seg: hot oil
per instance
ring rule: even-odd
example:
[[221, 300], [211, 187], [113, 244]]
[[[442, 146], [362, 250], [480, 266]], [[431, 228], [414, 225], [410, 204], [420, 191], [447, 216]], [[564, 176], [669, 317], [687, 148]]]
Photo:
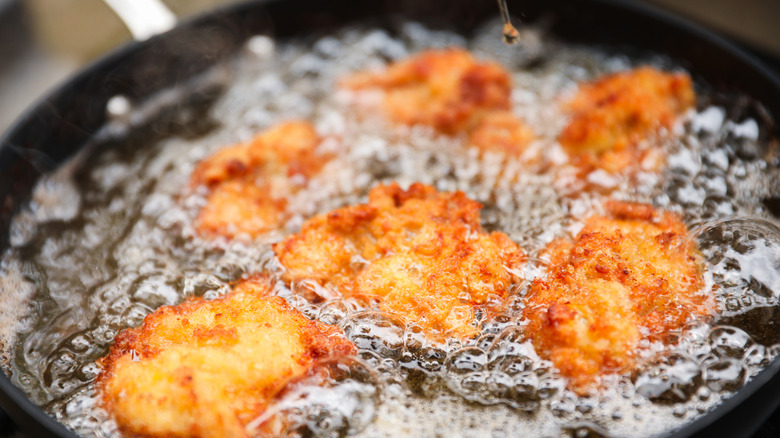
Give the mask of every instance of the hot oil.
[[[65, 167], [39, 184], [32, 204], [16, 218], [12, 230], [13, 247], [2, 257], [0, 288], [18, 292], [18, 303], [34, 295], [24, 317], [9, 311], [2, 322], [5, 365], [16, 384], [57, 419], [83, 436], [113, 436], [117, 431], [97, 402], [92, 382], [99, 371], [95, 361], [105, 353], [118, 330], [137, 325], [158, 306], [178, 303], [188, 296], [216, 297], [225, 293], [230, 282], [258, 271], [280, 275], [270, 244], [297, 230], [310, 215], [365, 201], [368, 190], [379, 182], [425, 182], [445, 191], [462, 190], [485, 205], [482, 216], [486, 229], [504, 231], [529, 252], [529, 266], [520, 274], [503, 318], [481, 322], [481, 336], [468, 342], [431, 343], [415, 324], [341, 298], [313, 304], [278, 281], [275, 291], [308, 316], [339, 325], [361, 350], [350, 371], [322, 389], [315, 385], [295, 387], [275, 408], [286, 413], [292, 431], [304, 426], [323, 436], [357, 433], [367, 436], [507, 436], [518, 430], [541, 436], [596, 434], [643, 436], [658, 434], [691, 421], [737, 390], [780, 352], [776, 338], [759, 331], [761, 319], [739, 317], [779, 307], [780, 230], [760, 202], [778, 191], [778, 180], [759, 155], [745, 153], [767, 144], [763, 127], [744, 113], [732, 111], [736, 98], [693, 110], [667, 143], [668, 169], [660, 175], [643, 171], [632, 177], [593, 176], [586, 191], [578, 189], [555, 138], [566, 122], [558, 103], [583, 80], [645, 63], [668, 69], [676, 67], [663, 57], [647, 56], [641, 59], [557, 43], [538, 31], [524, 31], [522, 50], [506, 47], [494, 37], [501, 25], [490, 25], [474, 40], [406, 22], [393, 37], [383, 30], [347, 29], [309, 45], [254, 37], [232, 67], [232, 84], [206, 114], [218, 127], [196, 138], [176, 137], [143, 147], [121, 144], [96, 155], [86, 170]], [[667, 334], [671, 345], [650, 338], [642, 344], [640, 370], [633, 375], [606, 377], [603, 391], [585, 398], [571, 393], [550, 363], [542, 359], [522, 337], [523, 322], [518, 316], [527, 284], [545, 270], [537, 252], [554, 238], [576, 233], [578, 219], [598, 211], [606, 196], [647, 202], [682, 213], [707, 262], [705, 273], [724, 319], [694, 322], [681, 332]], [[377, 104], [377, 96], [357, 95], [337, 88], [338, 77], [360, 69], [377, 68], [423, 48], [465, 45], [479, 56], [499, 60], [514, 74], [513, 109], [539, 136], [523, 157], [511, 158], [466, 148], [462, 139], [438, 136], [423, 128], [394, 128], [364, 108]], [[221, 147], [251, 138], [258, 131], [291, 117], [311, 119], [326, 140], [321, 147], [337, 154], [310, 186], [289, 200], [292, 216], [282, 229], [250, 242], [201, 239], [190, 225], [204, 197], [188, 192], [189, 176], [197, 162]], [[701, 87], [701, 102], [715, 102]]]

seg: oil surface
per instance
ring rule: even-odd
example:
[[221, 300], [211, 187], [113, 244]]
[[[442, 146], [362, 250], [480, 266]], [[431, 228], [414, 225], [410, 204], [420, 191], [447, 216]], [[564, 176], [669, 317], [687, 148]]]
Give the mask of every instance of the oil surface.
[[[68, 427], [85, 436], [114, 436], [117, 428], [100, 407], [91, 384], [99, 370], [94, 361], [105, 354], [118, 330], [139, 325], [157, 306], [177, 304], [189, 296], [215, 297], [227, 292], [229, 282], [256, 272], [280, 273], [270, 245], [298, 228], [308, 216], [364, 201], [369, 189], [380, 182], [424, 182], [444, 191], [460, 190], [484, 204], [482, 220], [486, 229], [504, 231], [531, 255], [505, 317], [482, 325], [482, 336], [464, 343], [433, 344], [414, 325], [342, 298], [312, 305], [278, 281], [276, 292], [309, 317], [340, 325], [361, 351], [345, 375], [325, 387], [301, 385], [285, 396], [270, 412], [284, 412], [293, 435], [304, 428], [319, 436], [512, 436], [519, 430], [530, 436], [650, 436], [664, 433], [698, 417], [738, 390], [780, 352], [780, 330], [771, 326], [780, 304], [780, 229], [761, 202], [778, 192], [778, 175], [766, 165], [770, 139], [754, 105], [740, 96], [719, 96], [698, 83], [699, 104], [666, 140], [667, 167], [662, 173], [642, 172], [627, 178], [595, 172], [584, 182], [576, 182], [563, 150], [554, 140], [567, 121], [558, 104], [582, 81], [644, 63], [675, 70], [669, 59], [651, 55], [638, 57], [557, 43], [540, 30], [524, 27], [517, 47], [507, 47], [496, 37], [503, 24], [489, 24], [472, 39], [406, 22], [393, 31], [351, 28], [306, 44], [300, 41], [276, 42], [262, 35], [249, 40], [244, 53], [228, 66], [230, 86], [215, 104], [188, 123], [215, 127], [198, 136], [177, 136], [143, 145], [120, 141], [43, 179], [35, 189], [32, 203], [13, 221], [11, 247], [0, 260], [0, 335], [4, 370], [32, 399]], [[548, 361], [542, 360], [521, 336], [523, 323], [518, 317], [526, 285], [545, 268], [536, 253], [554, 238], [577, 233], [579, 220], [597, 212], [605, 197], [647, 202], [682, 214], [705, 257], [707, 282], [719, 304], [719, 316], [710, 321], [693, 322], [668, 345], [648, 339], [641, 347], [642, 366], [634, 376], [608, 376], [604, 391], [585, 398], [572, 393]], [[463, 139], [439, 136], [424, 128], [391, 127], [381, 118], [358, 110], [367, 98], [337, 88], [338, 79], [351, 71], [377, 68], [427, 47], [466, 46], [478, 56], [499, 61], [513, 74], [513, 112], [527, 122], [538, 136], [522, 157], [512, 158], [467, 148]], [[264, 128], [291, 118], [311, 119], [336, 156], [309, 186], [289, 201], [292, 216], [282, 229], [251, 242], [203, 240], [191, 226], [204, 197], [187, 191], [189, 176], [197, 162], [221, 147], [247, 140]], [[113, 116], [127, 119], [139, 110], [132, 107]]]

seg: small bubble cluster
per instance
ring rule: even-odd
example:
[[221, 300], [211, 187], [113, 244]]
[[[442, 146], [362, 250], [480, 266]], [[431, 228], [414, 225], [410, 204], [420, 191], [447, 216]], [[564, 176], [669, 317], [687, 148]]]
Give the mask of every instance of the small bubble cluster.
[[468, 346], [457, 350], [449, 354], [446, 360], [446, 380], [450, 389], [468, 399], [486, 404], [503, 403], [517, 409], [533, 411], [538, 408], [540, 400], [549, 398], [564, 388], [560, 379], [553, 375], [550, 363], [539, 358], [530, 342], [523, 339], [522, 329], [511, 327], [485, 341], [483, 346]]
[[776, 305], [780, 291], [780, 228], [774, 223], [763, 219], [747, 218], [728, 218], [705, 223], [696, 230], [695, 238], [703, 255], [707, 260], [713, 280], [721, 289], [717, 295], [722, 314], [726, 316], [741, 313], [746, 309], [758, 306], [771, 306]]
[[352, 360], [325, 364], [313, 374], [293, 383], [279, 396], [274, 404], [259, 417], [251, 421], [246, 427], [250, 434], [260, 434], [264, 436], [274, 436], [295, 437], [303, 435], [310, 435], [326, 437], [339, 437], [348, 435], [352, 431], [361, 430], [375, 418], [374, 408], [379, 394], [379, 386], [373, 371], [361, 362]]

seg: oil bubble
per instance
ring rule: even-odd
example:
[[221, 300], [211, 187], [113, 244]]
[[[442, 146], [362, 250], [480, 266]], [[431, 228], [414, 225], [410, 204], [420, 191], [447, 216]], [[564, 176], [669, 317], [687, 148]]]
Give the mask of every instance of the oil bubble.
[[746, 371], [741, 360], [731, 359], [722, 359], [712, 363], [706, 364], [704, 368], [704, 378], [708, 387], [714, 391], [735, 391], [743, 385], [747, 375]]
[[355, 344], [358, 348], [375, 352], [381, 356], [396, 359], [404, 352], [406, 323], [394, 315], [385, 312], [369, 311], [355, 313], [342, 320], [340, 324], [347, 338]]
[[338, 325], [348, 314], [354, 313], [358, 308], [356, 304], [342, 299], [335, 299], [326, 302], [320, 306], [319, 312], [317, 315], [316, 319], [326, 324]]
[[483, 370], [488, 362], [488, 357], [485, 351], [476, 347], [467, 347], [450, 354], [447, 359], [447, 370], [451, 373], [458, 375], [468, 374], [474, 372]]
[[750, 347], [747, 351], [744, 356], [744, 364], [750, 369], [757, 371], [764, 368], [769, 364], [770, 360], [767, 353], [767, 349], [764, 345], [757, 344]]
[[780, 227], [764, 219], [746, 218], [730, 218], [714, 221], [700, 226], [692, 234], [708, 264], [708, 270], [718, 288], [716, 295], [725, 316], [741, 313], [750, 309], [752, 304], [759, 303], [775, 302], [780, 291]]
[[741, 329], [734, 327], [724, 327], [720, 326], [714, 328], [710, 331], [709, 338], [713, 353], [719, 357], [728, 357], [741, 359], [753, 345], [754, 343], [750, 336]]
[[587, 423], [582, 423], [572, 424], [561, 429], [559, 437], [564, 438], [601, 438], [610, 436], [610, 433], [602, 427], [595, 424]]
[[319, 436], [343, 436], [349, 431], [360, 431], [374, 420], [381, 386], [374, 372], [362, 362], [352, 359], [342, 359], [337, 361], [319, 364], [318, 369], [311, 371], [306, 377], [287, 387], [284, 391], [261, 416], [253, 420], [247, 425], [246, 430], [259, 434], [275, 436], [295, 436], [299, 434]]
[[637, 393], [655, 402], [667, 404], [684, 402], [690, 400], [701, 385], [702, 381], [700, 365], [692, 359], [681, 354], [676, 353], [669, 355], [664, 354], [653, 359], [643, 366], [634, 379], [634, 383]]
[[565, 382], [560, 379], [556, 378], [552, 376], [546, 376], [540, 380], [537, 393], [538, 393], [540, 398], [545, 399], [549, 399], [563, 391], [565, 387]]

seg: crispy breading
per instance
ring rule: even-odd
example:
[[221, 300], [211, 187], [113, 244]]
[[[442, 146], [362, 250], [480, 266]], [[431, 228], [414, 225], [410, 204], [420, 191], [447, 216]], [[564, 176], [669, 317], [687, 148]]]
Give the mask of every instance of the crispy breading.
[[283, 278], [289, 282], [314, 281], [336, 294], [361, 299], [367, 303], [375, 301], [380, 309], [400, 315], [421, 325], [431, 338], [439, 339], [445, 336], [464, 337], [473, 335], [476, 330], [473, 324], [475, 308], [506, 297], [514, 278], [508, 269], [517, 269], [524, 261], [523, 251], [502, 232], [484, 233], [479, 220], [480, 204], [467, 198], [462, 192], [440, 193], [430, 186], [417, 183], [403, 191], [397, 184], [377, 186], [370, 191], [368, 204], [344, 207], [308, 220], [298, 234], [292, 235], [273, 247], [284, 269]]
[[[383, 72], [360, 72], [346, 78], [343, 83], [346, 87], [359, 90], [377, 88], [384, 91], [384, 110], [392, 121], [400, 124], [429, 126], [446, 135], [469, 134], [471, 144], [484, 149], [502, 150], [508, 152], [521, 151], [532, 138], [531, 130], [510, 113], [511, 79], [507, 71], [497, 63], [476, 61], [468, 51], [458, 48], [428, 50], [392, 64]], [[492, 126], [500, 131], [496, 134], [490, 135], [485, 131]], [[495, 113], [501, 114], [496, 117], [488, 117]]]
[[309, 320], [279, 297], [268, 296], [271, 286], [267, 279], [258, 278], [240, 283], [226, 296], [209, 301], [194, 297], [177, 306], [164, 306], [147, 316], [142, 326], [125, 330], [117, 335], [108, 355], [99, 361], [102, 370], [97, 381], [105, 408], [113, 415], [122, 431], [134, 436], [197, 437], [244, 437], [246, 424], [261, 414], [276, 395], [291, 381], [302, 376], [324, 359], [340, 357], [354, 353], [354, 345], [340, 336], [341, 332], [337, 327]]
[[715, 301], [704, 291], [700, 256], [683, 223], [677, 215], [644, 204], [610, 201], [606, 205], [609, 215], [590, 217], [574, 240], [564, 239], [552, 242], [548, 248], [550, 263], [546, 277], [534, 281], [526, 294], [524, 316], [528, 323], [526, 333], [542, 356], [549, 358], [578, 392], [591, 390], [598, 376], [609, 373], [630, 371], [635, 365], [635, 354], [639, 341], [645, 336], [660, 336], [683, 327], [689, 320], [712, 314]]
[[220, 235], [233, 238], [243, 234], [255, 237], [279, 226], [285, 218], [287, 198], [306, 185], [308, 179], [316, 174], [331, 157], [318, 153], [317, 148], [321, 141], [310, 122], [294, 121], [275, 126], [259, 134], [247, 143], [224, 148], [201, 162], [191, 175], [191, 187], [203, 185], [209, 188], [207, 203], [201, 210], [196, 221], [196, 228], [204, 235]]
[[469, 134], [469, 143], [483, 150], [498, 150], [514, 156], [520, 155], [524, 151], [526, 146], [533, 140], [534, 135], [530, 128], [521, 122], [513, 115], [509, 112], [494, 111], [486, 114], [482, 119]]
[[617, 172], [641, 162], [654, 148], [644, 149], [638, 147], [640, 142], [653, 136], [662, 128], [670, 128], [678, 117], [694, 105], [696, 98], [690, 77], [684, 73], [667, 73], [651, 67], [641, 67], [632, 70], [611, 74], [589, 83], [582, 84], [574, 97], [563, 106], [571, 115], [571, 120], [558, 139], [577, 164], [587, 169], [599, 168], [612, 172]]

